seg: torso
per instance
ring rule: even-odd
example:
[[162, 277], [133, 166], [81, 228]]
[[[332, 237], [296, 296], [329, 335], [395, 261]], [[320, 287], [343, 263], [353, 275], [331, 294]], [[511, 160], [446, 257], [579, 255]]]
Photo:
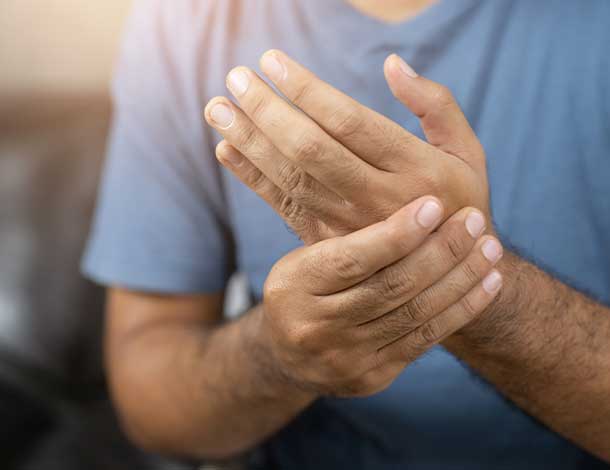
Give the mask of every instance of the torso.
[[[508, 242], [572, 284], [610, 304], [610, 95], [607, 85], [610, 61], [606, 58], [609, 34], [602, 32], [610, 19], [610, 10], [604, 1], [582, 3], [566, 1], [543, 2], [511, 1], [480, 2], [469, 0], [440, 2], [410, 21], [390, 26], [360, 14], [339, 0], [246, 0], [220, 3], [213, 7], [215, 28], [201, 33], [198, 50], [200, 67], [216, 63], [215, 67], [199, 71], [207, 78], [200, 93], [202, 100], [224, 93], [224, 76], [237, 63], [255, 67], [260, 54], [271, 47], [281, 48], [332, 84], [422, 136], [415, 118], [393, 99], [384, 81], [381, 63], [390, 52], [405, 56], [418, 72], [451, 87], [487, 151], [494, 218], [499, 231]], [[522, 414], [440, 347], [407, 369], [388, 390], [372, 398], [353, 400], [324, 400], [285, 431], [268, 447], [283, 468], [320, 468], [352, 461], [352, 468], [436, 468], [580, 468], [593, 465], [582, 452]], [[267, 272], [280, 257], [301, 244], [287, 229], [282, 220], [248, 189], [225, 172], [225, 188], [238, 250], [239, 269], [247, 274], [252, 291], [259, 298]], [[305, 449], [318, 449], [320, 462], [307, 457]]]

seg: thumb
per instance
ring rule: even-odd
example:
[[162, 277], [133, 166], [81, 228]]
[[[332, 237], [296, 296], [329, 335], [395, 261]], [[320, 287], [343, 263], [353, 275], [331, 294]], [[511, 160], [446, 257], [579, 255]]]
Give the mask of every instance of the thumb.
[[479, 141], [450, 90], [444, 86], [420, 76], [403, 60], [398, 56], [394, 54], [387, 58], [384, 67], [385, 77], [394, 96], [419, 118], [425, 135], [430, 144], [461, 159], [474, 168], [480, 168], [485, 165], [484, 151]]

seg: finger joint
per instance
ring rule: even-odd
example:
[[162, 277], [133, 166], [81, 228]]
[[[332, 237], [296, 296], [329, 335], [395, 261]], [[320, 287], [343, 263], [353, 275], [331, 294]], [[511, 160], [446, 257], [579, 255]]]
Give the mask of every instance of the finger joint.
[[313, 87], [311, 80], [304, 80], [295, 90], [292, 95], [291, 100], [296, 106], [301, 107], [305, 106], [312, 91]]
[[305, 136], [297, 146], [294, 153], [294, 160], [298, 163], [309, 163], [314, 162], [319, 159], [319, 157], [322, 151], [322, 147], [320, 143], [316, 140], [311, 138], [310, 136]]
[[414, 328], [420, 324], [432, 315], [432, 305], [428, 294], [424, 291], [415, 297], [408, 303], [405, 306], [406, 316], [412, 324]]
[[250, 106], [250, 115], [252, 120], [256, 122], [263, 121], [265, 120], [265, 114], [268, 107], [268, 101], [267, 97], [263, 94], [254, 94], [255, 97], [252, 102]]
[[290, 163], [285, 163], [278, 169], [278, 176], [281, 182], [281, 185], [284, 190], [293, 193], [299, 193], [303, 192], [307, 189], [304, 188], [306, 175], [304, 173], [300, 168]]
[[417, 282], [413, 275], [407, 271], [404, 267], [400, 267], [400, 265], [395, 265], [384, 270], [383, 283], [383, 291], [387, 298], [394, 299], [400, 299], [408, 295], [409, 293], [414, 291]]
[[424, 324], [419, 328], [418, 333], [421, 340], [420, 344], [425, 345], [432, 345], [438, 342], [441, 337], [441, 329], [439, 324], [437, 320], [433, 319], [432, 320]]
[[362, 115], [355, 106], [346, 106], [335, 111], [331, 117], [328, 126], [331, 133], [341, 140], [344, 139], [349, 139], [362, 131], [364, 124], [364, 119]]
[[331, 262], [337, 276], [343, 281], [350, 282], [357, 280], [366, 272], [366, 268], [365, 264], [360, 257], [348, 249], [343, 249], [337, 251], [333, 257]]

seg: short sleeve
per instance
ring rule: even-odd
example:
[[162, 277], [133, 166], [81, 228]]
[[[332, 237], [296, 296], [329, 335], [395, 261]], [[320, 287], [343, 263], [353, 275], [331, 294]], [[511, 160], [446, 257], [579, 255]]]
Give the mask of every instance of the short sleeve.
[[135, 4], [126, 32], [113, 84], [114, 115], [93, 227], [82, 264], [84, 274], [98, 283], [154, 292], [175, 293], [213, 292], [223, 289], [233, 270], [232, 246], [220, 171], [214, 157], [212, 144], [203, 129], [201, 94], [196, 84], [206, 77], [195, 77], [198, 72], [191, 59], [196, 52], [189, 41], [189, 1], [138, 0]]

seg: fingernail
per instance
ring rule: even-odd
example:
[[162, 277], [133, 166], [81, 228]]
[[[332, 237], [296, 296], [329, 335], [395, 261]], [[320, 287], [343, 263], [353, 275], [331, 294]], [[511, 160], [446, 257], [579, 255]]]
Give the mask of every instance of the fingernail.
[[428, 229], [433, 227], [440, 221], [442, 214], [442, 209], [439, 203], [433, 200], [429, 200], [422, 206], [417, 214], [416, 219], [419, 224], [424, 228]]
[[240, 96], [246, 93], [248, 89], [250, 81], [248, 74], [244, 70], [240, 69], [236, 69], [231, 72], [228, 77], [228, 84], [230, 89], [236, 96]]
[[485, 227], [485, 220], [481, 213], [474, 211], [467, 216], [465, 223], [466, 228], [471, 237], [476, 239], [480, 236], [483, 231]]
[[230, 128], [233, 123], [234, 119], [234, 114], [232, 109], [225, 104], [219, 103], [214, 105], [210, 111], [210, 116], [211, 120], [221, 128], [224, 129]]
[[238, 151], [233, 148], [229, 146], [225, 146], [219, 154], [220, 159], [224, 162], [228, 162], [231, 166], [235, 167], [239, 167], [243, 161], [243, 157]]
[[495, 264], [503, 255], [503, 251], [502, 247], [499, 242], [493, 239], [490, 239], [483, 244], [481, 249], [483, 254], [486, 259]]
[[482, 286], [485, 291], [490, 294], [494, 294], [501, 288], [502, 284], [502, 276], [498, 271], [494, 270], [482, 281]]
[[272, 52], [264, 54], [261, 60], [261, 67], [263, 71], [272, 81], [277, 82], [283, 81], [287, 75], [287, 70], [283, 63], [281, 62], [276, 53]]
[[416, 78], [419, 76], [418, 75], [410, 65], [405, 62], [402, 58], [397, 55], [395, 55], [395, 60], [396, 60], [399, 67], [404, 74], [411, 78]]

